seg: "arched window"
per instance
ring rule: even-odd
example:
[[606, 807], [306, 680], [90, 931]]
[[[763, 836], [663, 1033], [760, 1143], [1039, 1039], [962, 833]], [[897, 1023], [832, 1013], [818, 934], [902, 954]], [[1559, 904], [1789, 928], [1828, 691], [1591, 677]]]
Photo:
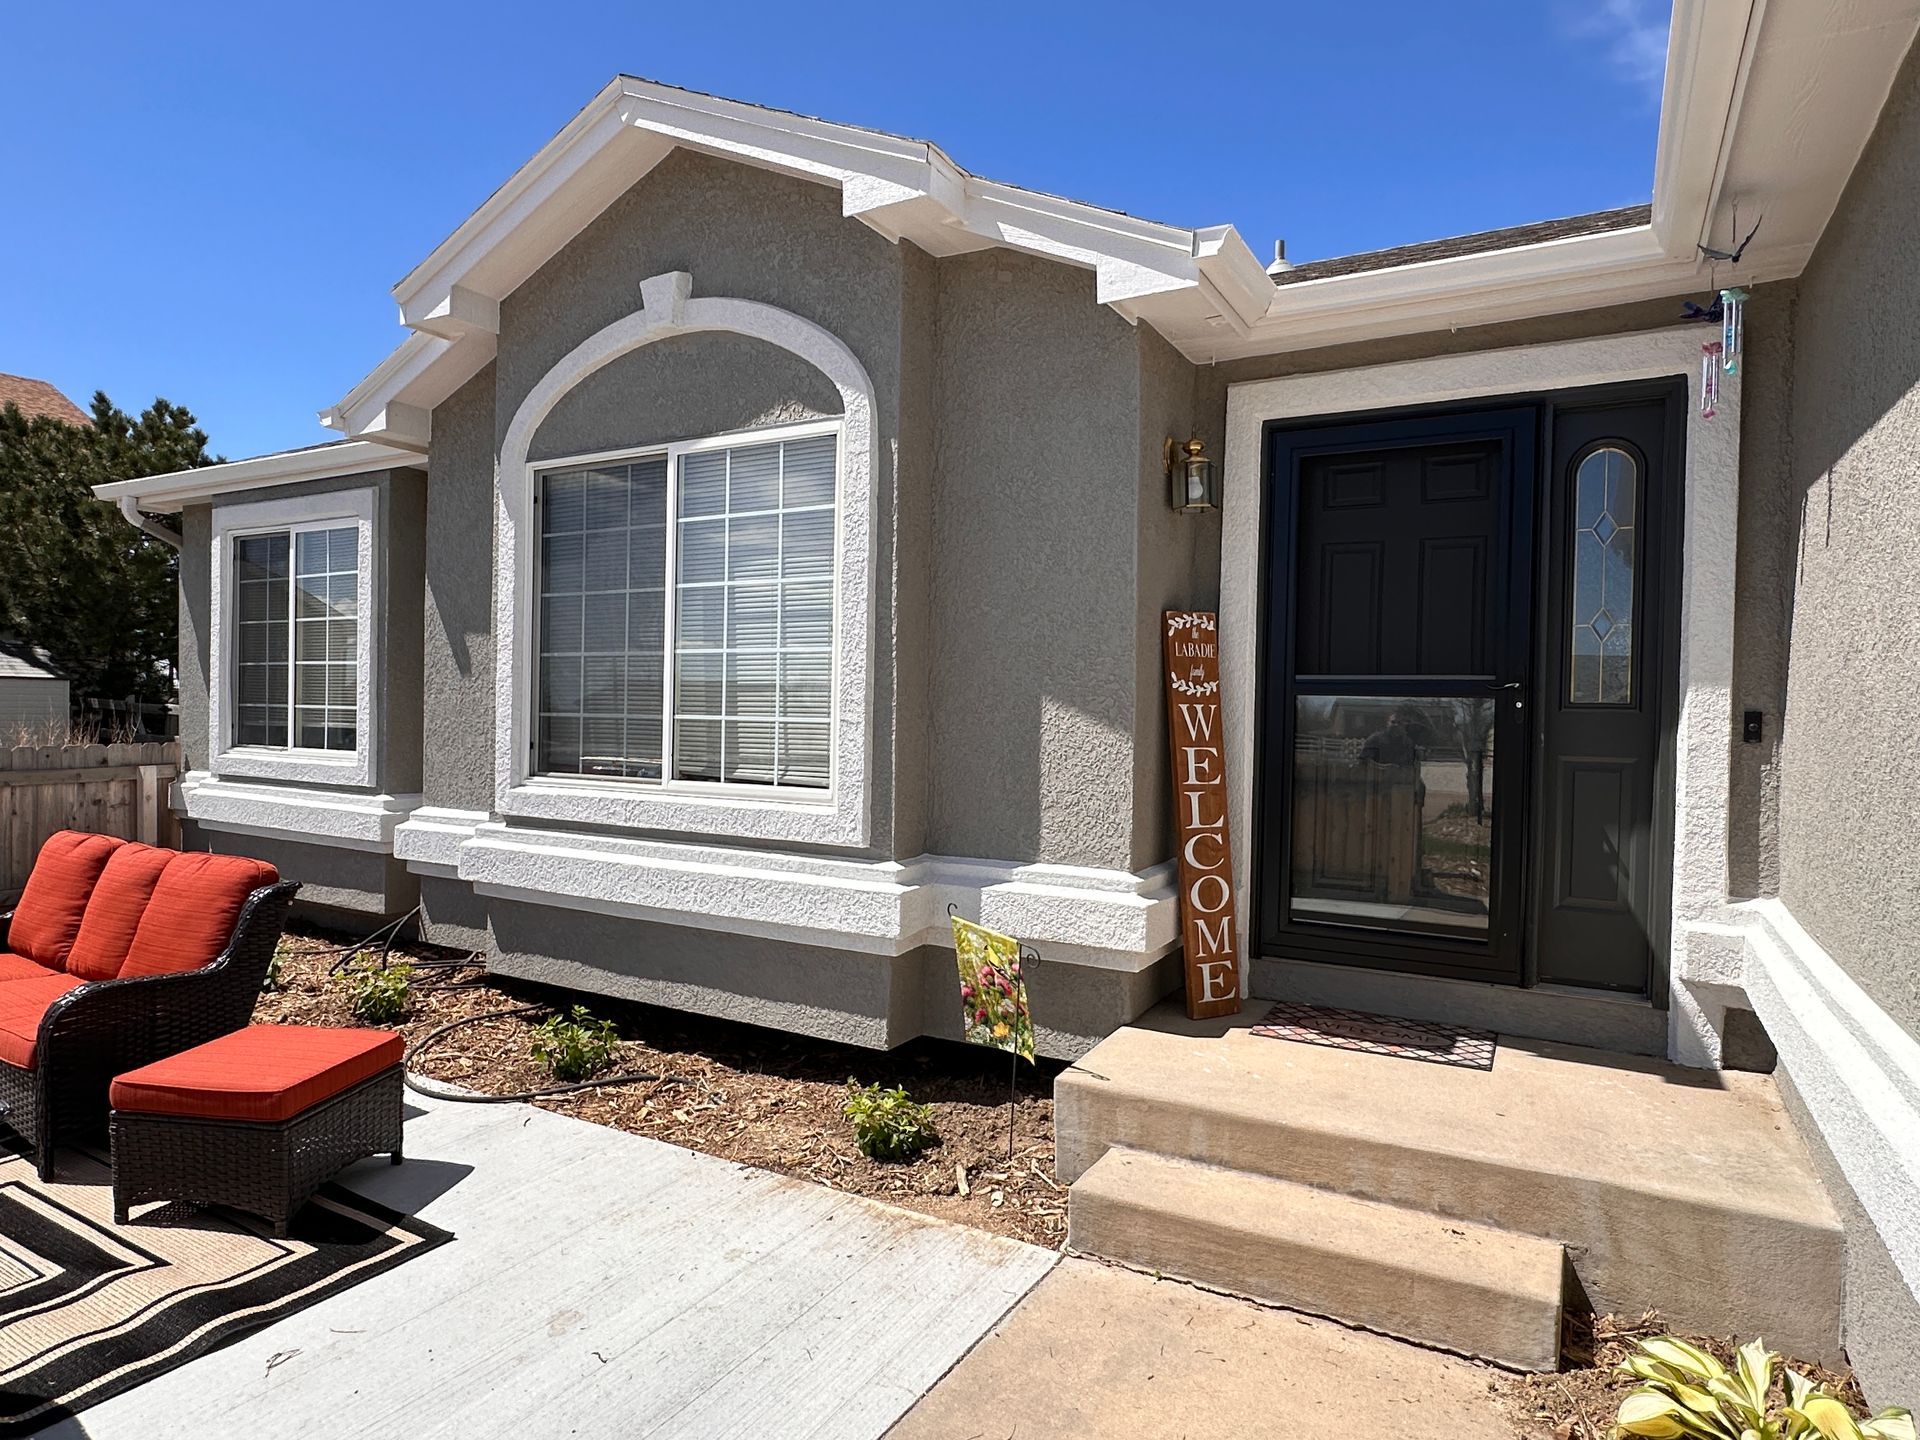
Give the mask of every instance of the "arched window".
[[1633, 700], [1636, 558], [1639, 466], [1633, 455], [1618, 446], [1603, 445], [1588, 452], [1575, 468], [1572, 502], [1569, 702], [1576, 704], [1630, 704]]

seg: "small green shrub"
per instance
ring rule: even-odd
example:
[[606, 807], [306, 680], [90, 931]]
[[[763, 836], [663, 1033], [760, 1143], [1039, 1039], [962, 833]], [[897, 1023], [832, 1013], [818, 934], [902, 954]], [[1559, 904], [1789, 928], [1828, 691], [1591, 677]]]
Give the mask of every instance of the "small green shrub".
[[340, 981], [347, 988], [350, 1007], [355, 1017], [373, 1025], [391, 1024], [408, 1017], [411, 1004], [412, 965], [403, 963], [384, 966], [362, 963], [358, 957], [340, 974]]
[[930, 1106], [913, 1101], [903, 1087], [883, 1088], [876, 1083], [863, 1088], [851, 1078], [848, 1083], [849, 1096], [843, 1111], [852, 1123], [856, 1145], [869, 1158], [885, 1161], [910, 1161], [939, 1140]]
[[584, 1006], [575, 1004], [569, 1016], [555, 1014], [537, 1027], [531, 1049], [534, 1059], [544, 1065], [553, 1078], [564, 1084], [589, 1079], [607, 1069], [613, 1059], [619, 1042], [616, 1029], [610, 1021], [593, 1018]]
[[269, 961], [262, 988], [264, 993], [276, 993], [282, 990], [284, 985], [283, 963], [288, 953], [283, 942], [275, 950]]
[[1636, 1341], [1635, 1350], [1618, 1369], [1644, 1382], [1623, 1399], [1616, 1420], [1614, 1436], [1652, 1437], [1656, 1440], [1916, 1440], [1913, 1416], [1904, 1409], [1886, 1409], [1868, 1421], [1856, 1420], [1843, 1402], [1795, 1371], [1785, 1370], [1783, 1406], [1769, 1410], [1777, 1359], [1758, 1338], [1739, 1348], [1731, 1371], [1706, 1351], [1672, 1335]]

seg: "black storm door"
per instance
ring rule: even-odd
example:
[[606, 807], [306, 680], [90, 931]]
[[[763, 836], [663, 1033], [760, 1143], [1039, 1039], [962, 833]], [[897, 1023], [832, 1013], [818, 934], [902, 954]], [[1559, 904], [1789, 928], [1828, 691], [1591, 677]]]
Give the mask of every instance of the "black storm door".
[[1257, 830], [1259, 851], [1258, 930], [1262, 951], [1518, 983], [1522, 978], [1532, 594], [1532, 507], [1540, 411], [1529, 407], [1328, 427], [1270, 427]]
[[1633, 398], [1556, 403], [1542, 509], [1546, 576], [1540, 608], [1538, 725], [1540, 732], [1534, 877], [1534, 953], [1540, 981], [1644, 993], [1656, 988], [1652, 962], [1668, 890], [1669, 806], [1660, 805], [1668, 763], [1665, 727], [1675, 663], [1671, 608], [1681, 466], [1672, 446], [1682, 430], [1683, 389], [1671, 384]]

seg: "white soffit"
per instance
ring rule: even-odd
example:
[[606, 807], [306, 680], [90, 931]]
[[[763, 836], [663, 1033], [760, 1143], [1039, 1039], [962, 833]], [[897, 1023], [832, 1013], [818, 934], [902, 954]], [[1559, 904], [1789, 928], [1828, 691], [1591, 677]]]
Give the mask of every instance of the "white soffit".
[[1920, 22], [1920, 0], [1675, 0], [1650, 225], [1277, 286], [1232, 226], [1187, 230], [973, 176], [932, 144], [619, 76], [393, 289], [403, 322], [416, 332], [322, 419], [343, 432], [418, 451], [428, 445], [430, 411], [494, 357], [500, 302], [678, 146], [838, 187], [844, 214], [940, 256], [1000, 245], [1094, 270], [1096, 300], [1153, 327], [1197, 363], [1426, 330], [1465, 327], [1705, 289], [1710, 275], [1694, 247], [1703, 237], [1725, 246], [1737, 200], [1743, 229], [1764, 215], [1762, 230], [1737, 273], [1721, 266], [1718, 278], [1753, 283], [1798, 275], [1831, 214]]

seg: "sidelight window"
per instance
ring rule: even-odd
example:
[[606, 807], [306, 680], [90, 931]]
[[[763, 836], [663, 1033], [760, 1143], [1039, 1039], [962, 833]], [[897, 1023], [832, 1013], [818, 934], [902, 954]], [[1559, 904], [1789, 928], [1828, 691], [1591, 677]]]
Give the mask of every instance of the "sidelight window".
[[1575, 704], [1630, 704], [1633, 700], [1637, 514], [1640, 471], [1632, 455], [1617, 446], [1604, 446], [1588, 453], [1577, 466], [1573, 484], [1571, 570], [1569, 701]]

